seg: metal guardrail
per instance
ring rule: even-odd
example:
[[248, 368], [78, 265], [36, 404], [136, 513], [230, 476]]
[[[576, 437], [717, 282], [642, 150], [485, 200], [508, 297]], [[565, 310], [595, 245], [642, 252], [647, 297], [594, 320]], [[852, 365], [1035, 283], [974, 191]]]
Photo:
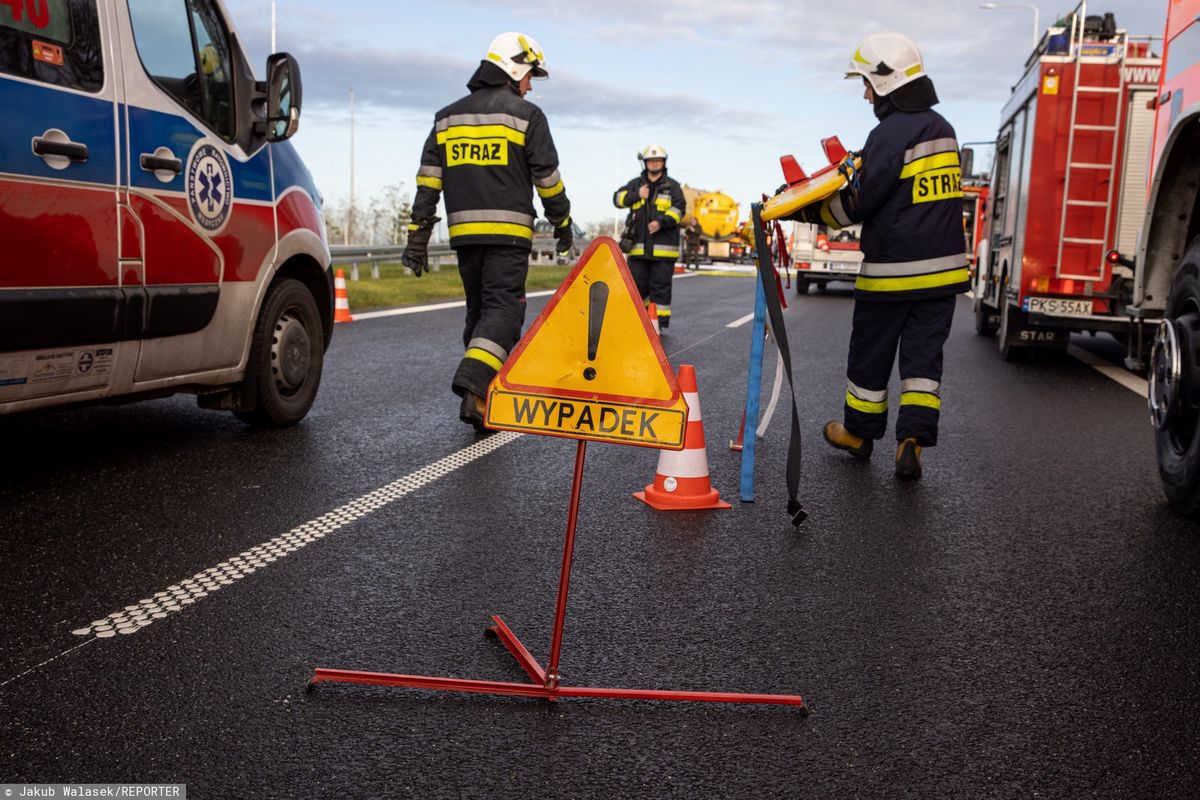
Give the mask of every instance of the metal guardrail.
[[[405, 246], [400, 244], [370, 245], [334, 245], [329, 247], [333, 265], [350, 265], [350, 280], [359, 281], [359, 265], [370, 265], [371, 279], [380, 279], [380, 263], [398, 263]], [[554, 248], [556, 241], [552, 235], [538, 233], [533, 236], [531, 252], [531, 264], [540, 265], [553, 264], [568, 260], [556, 254]], [[442, 266], [457, 266], [457, 256], [447, 243], [431, 243], [428, 248], [428, 258], [431, 271], [438, 272]], [[568, 261], [574, 261], [586, 246], [589, 240], [576, 241]]]
[[[367, 246], [361, 245], [335, 245], [330, 247], [333, 265], [351, 265], [349, 280], [355, 281], [359, 280], [359, 264], [369, 264], [371, 269], [371, 278], [380, 279], [379, 265], [384, 262], [398, 263], [405, 246], [397, 244]], [[429, 265], [432, 271], [439, 271], [442, 264], [457, 264], [456, 256], [447, 243], [431, 243], [428, 248]]]

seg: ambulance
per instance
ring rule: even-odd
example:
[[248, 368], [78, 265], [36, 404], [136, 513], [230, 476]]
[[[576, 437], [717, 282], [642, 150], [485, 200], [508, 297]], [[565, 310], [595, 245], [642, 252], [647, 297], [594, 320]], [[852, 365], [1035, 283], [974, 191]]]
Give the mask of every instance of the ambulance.
[[303, 419], [315, 399], [332, 330], [334, 296], [320, 195], [290, 141], [300, 122], [301, 84], [297, 62], [282, 52], [266, 59], [266, 81], [258, 81], [221, 0], [0, 0], [0, 242], [0, 415], [97, 402], [125, 402], [191, 391], [204, 408], [228, 410], [247, 422], [279, 427]]

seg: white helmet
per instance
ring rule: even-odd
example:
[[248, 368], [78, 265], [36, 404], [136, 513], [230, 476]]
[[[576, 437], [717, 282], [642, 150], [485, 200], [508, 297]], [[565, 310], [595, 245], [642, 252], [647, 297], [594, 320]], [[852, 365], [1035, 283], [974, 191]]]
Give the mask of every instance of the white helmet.
[[869, 36], [860, 43], [851, 60], [846, 78], [851, 79], [862, 77], [868, 81], [876, 95], [885, 96], [897, 89], [925, 75], [921, 54], [915, 42], [906, 35], [893, 32], [881, 32]]
[[548, 72], [545, 67], [545, 56], [539, 44], [533, 38], [517, 32], [508, 32], [498, 35], [489, 46], [486, 59], [493, 61], [515, 81], [519, 81], [532, 70], [533, 78], [544, 79], [548, 77]]
[[658, 158], [666, 161], [667, 157], [667, 153], [664, 148], [657, 144], [650, 144], [641, 151], [638, 155], [638, 159], [643, 162], [649, 159], [654, 159]]

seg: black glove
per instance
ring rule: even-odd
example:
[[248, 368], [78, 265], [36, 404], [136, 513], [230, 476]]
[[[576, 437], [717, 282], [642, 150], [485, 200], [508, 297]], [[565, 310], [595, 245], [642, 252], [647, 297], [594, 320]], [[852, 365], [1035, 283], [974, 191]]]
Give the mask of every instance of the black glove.
[[417, 277], [429, 270], [427, 251], [433, 228], [439, 218], [435, 216], [421, 220], [413, 220], [413, 224], [418, 227], [409, 231], [407, 245], [401, 256], [402, 264], [412, 270]]
[[572, 225], [568, 219], [565, 224], [555, 229], [555, 236], [556, 240], [555, 251], [558, 253], [564, 253], [569, 251], [573, 243], [573, 234]]

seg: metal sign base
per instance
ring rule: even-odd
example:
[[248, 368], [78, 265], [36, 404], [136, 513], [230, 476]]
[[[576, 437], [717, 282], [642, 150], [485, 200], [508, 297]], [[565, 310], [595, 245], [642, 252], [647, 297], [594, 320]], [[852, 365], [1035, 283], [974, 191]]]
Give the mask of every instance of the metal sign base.
[[800, 695], [757, 694], [611, 688], [573, 687], [559, 685], [558, 668], [585, 455], [587, 440], [580, 440], [578, 444], [549, 663], [544, 669], [499, 616], [494, 615], [487, 632], [499, 639], [530, 678], [530, 683], [520, 683], [317, 668], [306, 690], [311, 690], [316, 683], [329, 682], [389, 686], [539, 698], [553, 701], [569, 697], [614, 699], [751, 703], [795, 706], [804, 717], [809, 711]]

